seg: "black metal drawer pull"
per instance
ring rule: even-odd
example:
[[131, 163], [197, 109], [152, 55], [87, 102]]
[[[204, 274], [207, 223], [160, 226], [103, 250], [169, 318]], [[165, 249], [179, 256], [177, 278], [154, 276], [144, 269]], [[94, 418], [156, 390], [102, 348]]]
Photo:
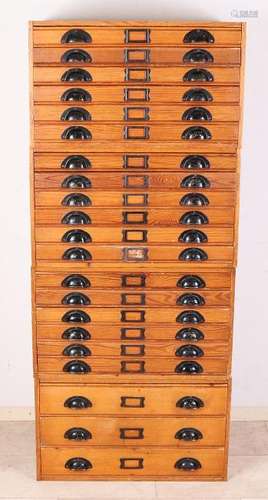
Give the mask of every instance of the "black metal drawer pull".
[[62, 287], [73, 288], [87, 288], [91, 286], [91, 284], [89, 280], [85, 276], [78, 274], [72, 274], [70, 275], [69, 275], [65, 278], [64, 279], [61, 284]]
[[61, 221], [62, 224], [90, 224], [91, 222], [90, 218], [86, 213], [78, 211], [73, 211], [64, 215], [64, 216]]
[[206, 252], [204, 250], [197, 248], [190, 248], [182, 251], [179, 255], [179, 260], [188, 261], [203, 261], [208, 260], [208, 256]]
[[86, 109], [77, 107], [72, 107], [63, 111], [61, 118], [62, 121], [89, 121], [91, 120], [91, 116], [89, 112]]
[[203, 350], [199, 347], [194, 345], [189, 345], [191, 344], [187, 345], [184, 345], [177, 349], [175, 355], [178, 357], [202, 357], [204, 354]]
[[189, 225], [197, 225], [208, 224], [209, 222], [208, 218], [204, 213], [197, 211], [190, 211], [182, 215], [179, 221], [180, 224]]
[[63, 253], [62, 258], [64, 260], [79, 260], [88, 261], [92, 259], [92, 255], [84, 248], [74, 247], [67, 250]]
[[201, 468], [201, 463], [197, 459], [189, 457], [186, 457], [181, 459], [176, 462], [174, 467], [177, 469], [179, 469], [185, 471], [192, 471], [197, 470]]
[[77, 229], [68, 231], [62, 236], [62, 242], [82, 243], [88, 243], [92, 241], [90, 234], [89, 234], [85, 231]]
[[144, 468], [143, 463], [143, 458], [136, 458], [130, 457], [132, 458], [120, 458], [120, 469], [132, 470], [137, 469], [142, 469]]
[[73, 471], [80, 471], [87, 470], [92, 468], [92, 465], [90, 461], [84, 458], [80, 457], [72, 457], [74, 458], [70, 458], [65, 464], [65, 468], [69, 469]]
[[129, 44], [139, 43], [143, 44], [144, 43], [150, 43], [150, 29], [135, 29], [131, 28], [133, 29], [126, 29], [125, 32], [125, 43], [131, 43]]
[[89, 33], [88, 34], [85, 30], [74, 28], [64, 33], [61, 39], [61, 43], [64, 44], [72, 43], [76, 44], [85, 43], [87, 44], [92, 42], [92, 39]]
[[90, 408], [92, 407], [92, 402], [87, 398], [83, 396], [71, 396], [73, 397], [69, 397], [64, 403], [64, 407], [66, 407], [72, 409], [78, 410]]
[[208, 102], [213, 100], [212, 96], [208, 90], [201, 88], [195, 88], [187, 90], [183, 96], [183, 101], [199, 101]]
[[183, 311], [177, 316], [176, 321], [176, 322], [181, 323], [188, 323], [192, 324], [203, 323], [205, 320], [201, 313], [200, 313], [197, 311]]
[[63, 93], [61, 97], [61, 101], [66, 102], [91, 102], [92, 99], [90, 93], [84, 89], [80, 88], [71, 88], [69, 89], [68, 89]]
[[89, 197], [87, 195], [79, 193], [73, 193], [65, 196], [61, 203], [64, 206], [71, 206], [80, 207], [89, 206], [91, 205], [91, 201]]
[[65, 330], [62, 335], [62, 338], [68, 340], [90, 340], [91, 336], [91, 334], [85, 329], [81, 327], [72, 327]]
[[88, 63], [92, 62], [92, 58], [88, 52], [82, 49], [70, 49], [63, 54], [61, 58], [61, 62], [64, 63], [82, 63], [80, 62]]
[[86, 362], [79, 360], [75, 361], [70, 361], [66, 363], [63, 367], [63, 371], [67, 373], [76, 374], [83, 374], [91, 372], [91, 367]]
[[91, 355], [91, 351], [86, 346], [78, 344], [73, 344], [64, 348], [63, 353], [62, 351], [63, 356], [74, 357], [86, 357]]
[[208, 43], [213, 44], [215, 41], [214, 36], [208, 31], [204, 29], [198, 28], [192, 30], [185, 34], [183, 41], [185, 43]]
[[211, 82], [215, 79], [214, 78], [211, 72], [205, 69], [201, 68], [195, 68], [186, 72], [183, 78], [183, 81], [192, 82]]
[[184, 305], [197, 306], [201, 306], [205, 304], [205, 302], [204, 298], [200, 295], [196, 293], [185, 293], [178, 297], [176, 302], [178, 306], [179, 305]]
[[199, 193], [190, 193], [183, 196], [180, 201], [180, 205], [183, 206], [205, 206], [209, 205], [209, 201], [207, 197], [203, 194]]
[[184, 275], [177, 283], [177, 287], [186, 288], [204, 288], [206, 285], [205, 281], [200, 277], [195, 275]]
[[204, 338], [204, 334], [199, 329], [193, 328], [183, 328], [177, 332], [175, 338], [178, 340], [197, 341], [203, 340]]
[[91, 164], [89, 160], [85, 156], [79, 155], [71, 155], [67, 157], [66, 157], [61, 164], [61, 168], [65, 169], [74, 170], [78, 170], [87, 169], [91, 168]]
[[121, 396], [121, 398], [120, 407], [125, 408], [144, 408], [145, 406], [145, 397], [123, 396]]
[[199, 398], [195, 396], [185, 396], [183, 397], [177, 401], [176, 406], [176, 407], [185, 409], [190, 410], [194, 410], [199, 409], [205, 406], [203, 401]]
[[123, 440], [127, 440], [144, 439], [144, 429], [142, 428], [121, 428], [119, 429], [120, 435], [120, 439]]
[[204, 49], [199, 48], [197, 49], [193, 49], [184, 54], [183, 61], [183, 62], [188, 63], [199, 63], [201, 62], [206, 63], [210, 63], [214, 61], [212, 54], [208, 51]]
[[209, 130], [204, 127], [193, 126], [184, 130], [181, 136], [182, 140], [209, 140], [213, 137], [212, 136]]
[[62, 302], [63, 305], [89, 305], [91, 302], [89, 298], [84, 294], [80, 292], [71, 292], [64, 296], [61, 302]]
[[200, 189], [205, 188], [209, 188], [210, 186], [210, 182], [205, 176], [197, 174], [193, 174], [184, 178], [181, 183], [181, 187], [190, 188], [196, 188]]
[[92, 322], [90, 317], [86, 312], [79, 310], [72, 310], [67, 312], [62, 316], [62, 321], [64, 322], [85, 323]]
[[186, 375], [193, 375], [203, 373], [203, 369], [201, 365], [198, 363], [194, 361], [184, 361], [177, 365], [174, 372], [179, 373]]
[[86, 176], [80, 175], [71, 175], [67, 177], [66, 177], [62, 183], [62, 187], [65, 188], [77, 188], [86, 189], [91, 188], [91, 181]]
[[88, 82], [92, 81], [92, 77], [90, 73], [87, 70], [78, 68], [73, 68], [69, 69], [65, 72], [64, 73], [61, 78], [61, 81], [72, 82], [78, 82], [76, 81], [83, 82]]
[[175, 435], [175, 439], [177, 439], [185, 441], [196, 441], [204, 438], [203, 437], [202, 433], [197, 429], [193, 428], [183, 428], [179, 430], [178, 430]]
[[191, 121], [211, 121], [212, 119], [212, 114], [207, 109], [200, 107], [194, 107], [185, 111], [182, 116], [182, 120]]
[[90, 140], [92, 137], [91, 133], [87, 128], [80, 126], [71, 126], [64, 130], [61, 136], [62, 140]]
[[64, 434], [64, 438], [73, 441], [82, 441], [92, 439], [92, 434], [87, 429], [79, 427], [75, 427], [67, 430]]
[[186, 243], [195, 243], [199, 244], [200, 243], [204, 243], [208, 241], [207, 235], [203, 232], [199, 230], [188, 230], [181, 233], [181, 235], [179, 237], [179, 241]]
[[209, 160], [205, 157], [200, 155], [190, 155], [186, 157], [181, 161], [180, 168], [185, 169], [193, 170], [204, 169], [208, 169], [210, 168], [210, 164]]

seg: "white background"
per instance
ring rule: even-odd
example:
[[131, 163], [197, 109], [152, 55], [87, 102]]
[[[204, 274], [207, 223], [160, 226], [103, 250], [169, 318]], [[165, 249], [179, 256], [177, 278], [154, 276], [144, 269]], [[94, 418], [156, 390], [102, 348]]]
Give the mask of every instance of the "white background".
[[[1, 293], [0, 312], [0, 406], [31, 406], [33, 402], [31, 343], [30, 279], [29, 174], [28, 145], [29, 141], [28, 122], [28, 20], [71, 19], [164, 19], [232, 21], [248, 20], [248, 30], [243, 147], [241, 181], [240, 241], [236, 292], [235, 335], [233, 369], [233, 405], [238, 406], [268, 406], [268, 323], [267, 262], [268, 240], [267, 222], [268, 160], [267, 100], [268, 90], [268, 2], [264, 0], [225, 1], [205, 0], [200, 1], [158, 0], [91, 1], [81, 0], [7, 0], [2, 5], [0, 23], [1, 70], [0, 75], [0, 126], [1, 130], [0, 175], [0, 273]], [[258, 11], [258, 17], [251, 19], [238, 19], [233, 17], [234, 9]]]

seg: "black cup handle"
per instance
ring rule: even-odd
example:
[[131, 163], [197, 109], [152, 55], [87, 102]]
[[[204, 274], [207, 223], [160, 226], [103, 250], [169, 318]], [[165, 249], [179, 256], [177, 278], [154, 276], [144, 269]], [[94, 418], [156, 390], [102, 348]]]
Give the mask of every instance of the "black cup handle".
[[176, 366], [175, 371], [177, 373], [185, 375], [192, 375], [201, 374], [203, 371], [203, 367], [198, 363], [194, 361], [183, 361]]
[[207, 89], [199, 88], [194, 88], [186, 91], [183, 96], [183, 101], [199, 101], [208, 102], [213, 100], [213, 98], [211, 94]]
[[182, 160], [179, 168], [187, 170], [209, 169], [210, 168], [210, 164], [209, 160], [205, 157], [201, 155], [189, 155], [185, 157]]
[[204, 127], [192, 126], [183, 131], [181, 138], [184, 140], [209, 140], [213, 137], [212, 136], [210, 132], [207, 128]]
[[91, 116], [89, 112], [86, 109], [77, 107], [72, 107], [63, 111], [61, 115], [61, 120], [64, 121], [89, 121], [91, 120]]
[[182, 120], [187, 121], [211, 121], [212, 119], [212, 115], [208, 109], [200, 107], [194, 107], [185, 111], [182, 116]]
[[87, 70], [78, 68], [71, 68], [64, 72], [64, 73], [61, 78], [61, 81], [70, 82], [90, 82], [92, 81], [92, 77], [90, 73]]
[[204, 353], [202, 349], [199, 347], [194, 345], [188, 344], [186, 345], [184, 345], [177, 349], [175, 355], [178, 357], [203, 357]]
[[[84, 428], [80, 427], [75, 427], [68, 429], [64, 434], [64, 438], [67, 439], [71, 441], [83, 441], [87, 440], [92, 439], [92, 435], [91, 432]], [[177, 439], [182, 439], [186, 440], [186, 439], [178, 437]]]
[[188, 230], [181, 233], [178, 240], [184, 243], [195, 243], [199, 244], [202, 243], [206, 243], [208, 240], [207, 235], [203, 232], [199, 230]]
[[62, 333], [62, 337], [63, 339], [72, 340], [82, 340], [80, 341], [86, 340], [90, 340], [91, 338], [91, 334], [86, 329], [79, 327], [72, 327], [67, 329]]
[[193, 341], [197, 342], [204, 339], [205, 337], [202, 331], [196, 328], [183, 328], [177, 332], [175, 338], [178, 340], [189, 341]]
[[203, 63], [212, 63], [214, 60], [213, 56], [210, 52], [205, 49], [197, 48], [199, 49], [193, 49], [185, 53], [183, 58], [183, 62], [188, 63], [198, 63], [202, 62]]
[[91, 182], [89, 178], [83, 175], [70, 175], [63, 180], [62, 185], [63, 188], [77, 188], [86, 189], [91, 188]]
[[197, 248], [190, 248], [182, 251], [179, 255], [179, 260], [186, 261], [203, 261], [208, 260], [208, 255], [204, 250]]
[[87, 169], [91, 168], [91, 164], [89, 160], [89, 159], [84, 156], [80, 155], [70, 155], [63, 160], [61, 164], [61, 168], [65, 169], [74, 170]]
[[179, 305], [194, 306], [201, 306], [205, 304], [205, 302], [204, 298], [200, 295], [196, 293], [185, 293], [178, 297], [176, 302], [178, 306]]
[[201, 225], [208, 224], [209, 222], [208, 218], [204, 213], [197, 211], [191, 211], [184, 213], [181, 217], [179, 221], [180, 224], [187, 225]]
[[63, 356], [74, 357], [87, 357], [91, 355], [91, 351], [89, 350], [87, 346], [79, 344], [72, 344], [64, 348], [63, 352]]
[[175, 435], [175, 439], [181, 440], [184, 441], [196, 441], [204, 438], [202, 432], [195, 428], [183, 428], [179, 430], [178, 430]]
[[192, 324], [203, 323], [205, 320], [203, 316], [200, 312], [191, 310], [187, 310], [189, 311], [184, 311], [179, 314], [176, 319], [176, 322], [181, 323], [188, 323]]
[[78, 44], [85, 43], [87, 44], [92, 42], [92, 39], [90, 34], [84, 30], [76, 28], [72, 29], [71, 29], [64, 33], [61, 39], [61, 44], [66, 44], [71, 43]]
[[90, 252], [84, 248], [76, 247], [75, 247], [67, 249], [63, 254], [62, 257], [63, 260], [79, 260], [88, 261], [92, 260], [92, 256]]
[[76, 374], [85, 374], [91, 372], [91, 367], [86, 362], [79, 360], [75, 361], [70, 361], [66, 363], [63, 367], [63, 371], [67, 373]]
[[184, 275], [177, 283], [177, 287], [186, 288], [204, 288], [206, 285], [205, 281], [200, 276], [194, 275]]
[[68, 89], [62, 94], [61, 99], [61, 101], [66, 102], [91, 102], [92, 98], [89, 92], [84, 89], [80, 88], [70, 88], [72, 89]]
[[64, 278], [61, 284], [62, 287], [73, 288], [87, 288], [91, 286], [89, 279], [82, 275], [78, 274], [71, 274]]
[[215, 41], [214, 36], [208, 31], [204, 29], [198, 28], [192, 30], [185, 34], [183, 41], [183, 43], [187, 44], [190, 43], [208, 43], [213, 44]]
[[190, 188], [196, 188], [200, 189], [205, 188], [209, 188], [211, 184], [208, 178], [202, 175], [198, 174], [191, 174], [193, 175], [186, 176], [181, 182], [181, 187]]
[[175, 463], [175, 468], [178, 469], [185, 471], [190, 471], [197, 470], [201, 468], [201, 463], [197, 459], [189, 457], [184, 457], [186, 458], [182, 458]]
[[71, 292], [64, 296], [61, 302], [64, 305], [90, 305], [91, 301], [89, 297], [83, 293], [79, 292]]
[[91, 222], [90, 218], [86, 213], [79, 211], [71, 211], [64, 215], [61, 221], [62, 224], [72, 225], [83, 224], [90, 224]]
[[196, 410], [204, 407], [205, 406], [203, 400], [198, 397], [194, 396], [185, 396], [183, 397], [177, 401], [176, 406], [176, 407], [188, 410]]
[[65, 196], [61, 203], [64, 206], [72, 206], [77, 207], [90, 206], [91, 204], [91, 200], [87, 195], [79, 193], [73, 193]]
[[215, 79], [214, 78], [211, 72], [205, 69], [201, 68], [195, 68], [186, 72], [183, 78], [183, 81], [190, 82], [211, 82]]
[[92, 58], [90, 54], [86, 51], [82, 49], [72, 49], [65, 51], [61, 58], [61, 63], [90, 63], [92, 62]]
[[73, 471], [80, 471], [87, 470], [92, 468], [92, 465], [90, 461], [84, 458], [80, 457], [73, 457], [66, 461], [65, 466], [65, 468], [69, 469]]
[[183, 196], [180, 201], [180, 205], [183, 206], [205, 206], [209, 205], [209, 201], [208, 199], [204, 194], [200, 193], [190, 193]]
[[81, 126], [71, 126], [66, 129], [62, 132], [61, 138], [64, 140], [88, 140], [92, 139], [92, 135], [90, 131], [86, 128]]
[[90, 317], [85, 311], [77, 310], [73, 310], [66, 312], [62, 317], [62, 321], [67, 323], [71, 322], [86, 323], [91, 322], [91, 318]]
[[63, 242], [82, 243], [88, 243], [92, 241], [90, 234], [83, 230], [82, 230], [77, 229], [68, 231], [63, 235], [62, 240]]
[[67, 398], [64, 403], [64, 407], [71, 409], [79, 410], [84, 409], [91, 408], [92, 406], [92, 402], [87, 398], [83, 396], [72, 396], [68, 398]]

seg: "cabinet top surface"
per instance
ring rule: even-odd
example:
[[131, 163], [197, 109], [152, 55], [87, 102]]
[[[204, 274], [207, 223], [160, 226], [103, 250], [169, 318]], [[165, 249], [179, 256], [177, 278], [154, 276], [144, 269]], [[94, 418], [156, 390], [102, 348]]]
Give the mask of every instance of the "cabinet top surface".
[[43, 27], [77, 26], [108, 27], [118, 27], [133, 26], [142, 27], [146, 26], [163, 28], [167, 27], [182, 28], [185, 26], [196, 26], [233, 29], [240, 30], [245, 23], [231, 22], [225, 22], [202, 20], [195, 21], [191, 20], [158, 21], [152, 20], [89, 20], [80, 20], [78, 19], [74, 20], [70, 19], [68, 20], [64, 20], [30, 21], [30, 23], [34, 28]]

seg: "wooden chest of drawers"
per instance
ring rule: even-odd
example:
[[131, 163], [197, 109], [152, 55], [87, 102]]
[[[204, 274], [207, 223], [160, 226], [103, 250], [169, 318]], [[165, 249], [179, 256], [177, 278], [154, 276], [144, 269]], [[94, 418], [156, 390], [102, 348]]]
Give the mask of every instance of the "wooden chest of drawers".
[[227, 477], [231, 358], [234, 288], [237, 247], [239, 168], [245, 29], [241, 23], [51, 21], [30, 23], [32, 101], [31, 105], [32, 133], [31, 151], [33, 288], [33, 333], [37, 436], [37, 478], [47, 480], [223, 480]]

